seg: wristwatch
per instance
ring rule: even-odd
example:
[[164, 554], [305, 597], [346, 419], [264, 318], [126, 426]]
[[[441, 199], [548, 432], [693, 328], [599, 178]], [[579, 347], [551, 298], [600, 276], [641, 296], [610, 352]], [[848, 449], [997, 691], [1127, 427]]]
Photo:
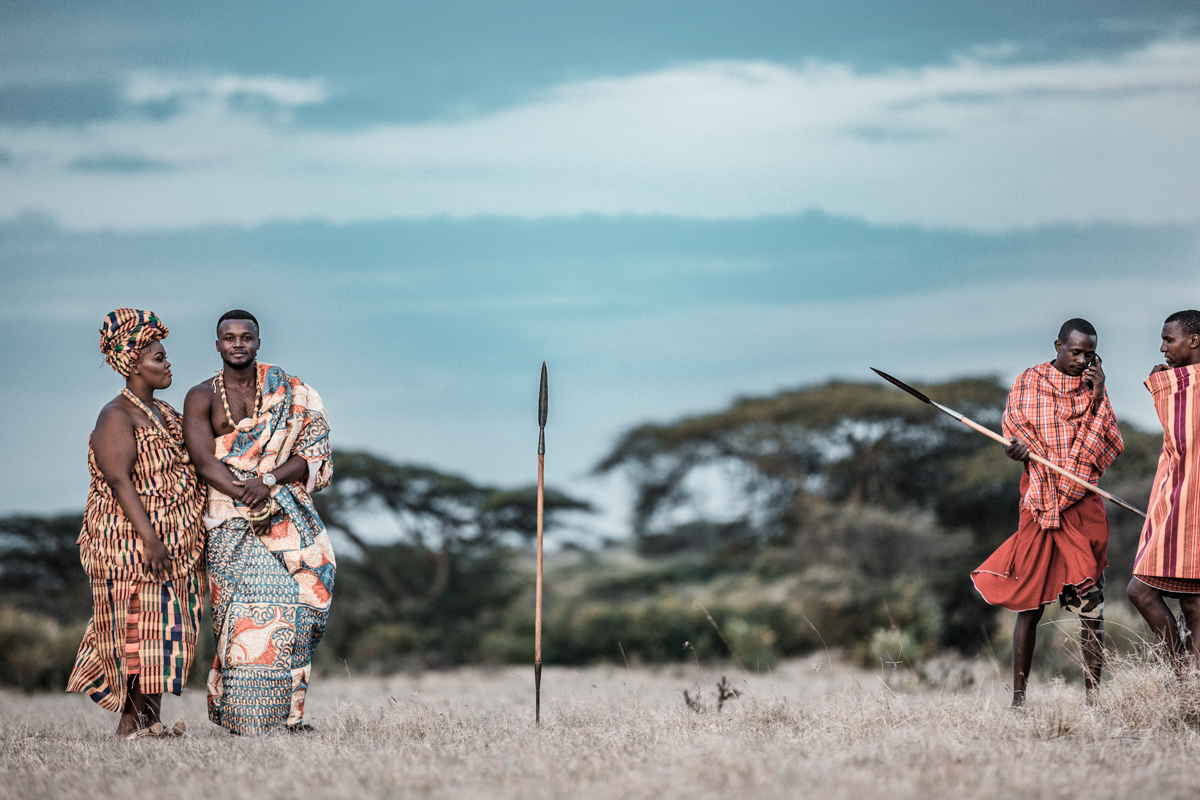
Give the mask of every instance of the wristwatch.
[[261, 479], [264, 486], [268, 488], [272, 488], [276, 485], [277, 481], [276, 477], [270, 472], [263, 474]]

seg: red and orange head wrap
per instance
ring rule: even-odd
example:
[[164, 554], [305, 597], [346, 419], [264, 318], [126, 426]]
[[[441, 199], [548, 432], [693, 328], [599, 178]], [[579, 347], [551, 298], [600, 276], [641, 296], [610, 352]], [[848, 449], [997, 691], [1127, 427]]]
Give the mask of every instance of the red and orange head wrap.
[[151, 312], [128, 308], [120, 308], [111, 312], [105, 317], [100, 332], [100, 348], [108, 364], [122, 376], [128, 377], [142, 349], [155, 340], [166, 338], [169, 333], [168, 328]]

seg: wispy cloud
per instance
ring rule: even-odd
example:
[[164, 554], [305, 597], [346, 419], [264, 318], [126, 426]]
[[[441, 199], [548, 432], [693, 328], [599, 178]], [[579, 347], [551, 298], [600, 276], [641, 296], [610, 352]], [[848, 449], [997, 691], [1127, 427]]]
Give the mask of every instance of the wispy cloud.
[[70, 164], [70, 169], [81, 172], [96, 172], [135, 173], [167, 169], [171, 166], [165, 162], [151, 159], [138, 155], [116, 154], [103, 154], [92, 156], [86, 156], [77, 159]]
[[[0, 216], [43, 210], [72, 228], [177, 228], [217, 223], [256, 224], [276, 219], [350, 220], [493, 214], [530, 218], [591, 213], [740, 218], [816, 209], [879, 223], [996, 231], [1058, 223], [1112, 222], [1140, 224], [1187, 222], [1200, 217], [1200, 158], [1194, 138], [1200, 127], [1200, 39], [1170, 39], [1114, 57], [1016, 64], [1004, 46], [961, 56], [947, 65], [866, 73], [828, 62], [709, 61], [621, 78], [599, 78], [562, 84], [505, 110], [461, 119], [334, 130], [304, 127], [293, 110], [321, 105], [333, 96], [326, 81], [262, 76], [131, 76], [120, 95], [131, 106], [174, 103], [172, 115], [96, 119], [88, 125], [0, 125], [0, 145], [26, 166], [0, 197]], [[79, 171], [71, 167], [96, 154], [129, 152], [130, 142], [147, 162], [188, 166], [182, 170]]]
[[283, 107], [291, 108], [324, 102], [330, 96], [325, 84], [321, 79], [307, 79], [303, 80], [266, 76], [247, 77], [229, 74], [214, 76], [167, 76], [150, 73], [138, 73], [129, 80], [124, 95], [132, 103], [138, 104], [181, 97], [199, 101], [210, 100], [226, 102], [238, 97], [257, 97]]

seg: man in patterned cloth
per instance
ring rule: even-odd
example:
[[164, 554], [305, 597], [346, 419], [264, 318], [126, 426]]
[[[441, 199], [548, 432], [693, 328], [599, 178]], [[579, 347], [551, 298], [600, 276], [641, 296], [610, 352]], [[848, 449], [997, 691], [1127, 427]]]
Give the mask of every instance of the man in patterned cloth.
[[1107, 565], [1108, 521], [1101, 498], [1028, 458], [1031, 451], [1094, 484], [1123, 450], [1123, 442], [1104, 387], [1105, 376], [1096, 353], [1097, 335], [1093, 325], [1077, 317], [1064, 323], [1055, 342], [1056, 360], [1030, 368], [1019, 376], [1010, 390], [1003, 418], [1003, 431], [1012, 441], [1005, 451], [1012, 458], [1026, 463], [1021, 482], [1020, 529], [971, 574], [976, 587], [987, 602], [1018, 612], [1013, 634], [1013, 706], [1023, 706], [1039, 620], [1047, 603], [1057, 600], [1080, 617], [1088, 700], [1098, 688], [1103, 662], [1103, 573]]
[[224, 364], [219, 374], [188, 391], [184, 409], [184, 436], [199, 475], [211, 487], [204, 522], [208, 530], [207, 558], [216, 652], [208, 683], [209, 719], [236, 734], [257, 734], [275, 729], [312, 730], [303, 721], [304, 700], [310, 674], [312, 654], [325, 629], [336, 566], [328, 535], [313, 506], [310, 494], [328, 486], [332, 475], [328, 419], [318, 393], [277, 366], [256, 363], [260, 343], [258, 323], [251, 313], [234, 309], [218, 320], [216, 346]]
[[[1167, 363], [1155, 366], [1145, 384], [1151, 393], [1165, 435], [1149, 503], [1148, 516], [1143, 528], [1127, 595], [1182, 667], [1189, 659], [1193, 669], [1200, 668], [1200, 644], [1195, 633], [1200, 632], [1200, 310], [1187, 310], [1170, 315], [1162, 328], [1160, 349]], [[1181, 641], [1179, 625], [1162, 598], [1177, 598], [1186, 624], [1188, 642]]]

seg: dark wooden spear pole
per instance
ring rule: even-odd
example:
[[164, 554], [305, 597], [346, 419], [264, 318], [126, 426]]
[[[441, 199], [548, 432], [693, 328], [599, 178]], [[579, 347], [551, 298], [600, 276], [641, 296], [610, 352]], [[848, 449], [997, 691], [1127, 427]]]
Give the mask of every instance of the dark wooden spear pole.
[[540, 687], [542, 663], [542, 619], [543, 597], [543, 541], [544, 519], [544, 465], [545, 443], [544, 431], [548, 413], [548, 377], [546, 361], [542, 363], [538, 405], [539, 441], [538, 446], [536, 550], [535, 630], [535, 724], [540, 726]]
[[[979, 424], [959, 413], [934, 401], [916, 389], [877, 369], [871, 368], [879, 376], [923, 402], [933, 406], [976, 431], [1006, 446], [1010, 444], [1010, 440]], [[1112, 502], [1145, 518], [1145, 513], [1132, 505], [1088, 482], [1058, 465], [1030, 451], [1029, 458], [1047, 467], [1068, 479]]]

